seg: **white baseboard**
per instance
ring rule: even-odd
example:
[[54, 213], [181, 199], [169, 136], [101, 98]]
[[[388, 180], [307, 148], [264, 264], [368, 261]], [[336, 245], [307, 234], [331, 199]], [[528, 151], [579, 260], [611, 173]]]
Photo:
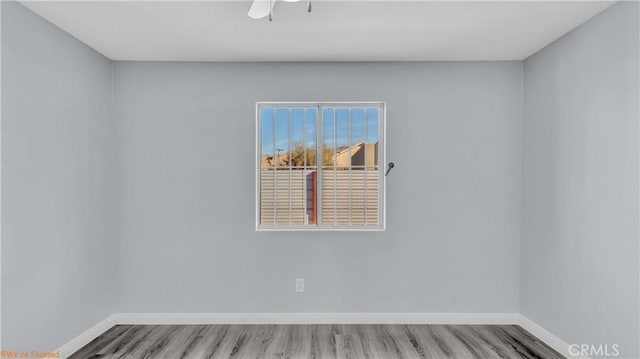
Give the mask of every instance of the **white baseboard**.
[[541, 341], [567, 358], [578, 359], [590, 359], [587, 357], [571, 355], [569, 348], [570, 344], [569, 344], [557, 336], [553, 334], [536, 323], [523, 315], [519, 315], [520, 319], [518, 325], [536, 337]]
[[479, 325], [519, 325], [555, 350], [567, 357], [578, 359], [589, 359], [570, 356], [567, 343], [529, 319], [518, 313], [119, 313], [111, 316], [89, 329], [58, 349], [61, 358], [66, 358], [111, 328], [116, 325], [190, 325], [225, 324], [456, 324]]
[[96, 338], [110, 329], [116, 324], [113, 319], [113, 315], [109, 317], [90, 328], [56, 350], [60, 353], [60, 358], [66, 358], [88, 344]]

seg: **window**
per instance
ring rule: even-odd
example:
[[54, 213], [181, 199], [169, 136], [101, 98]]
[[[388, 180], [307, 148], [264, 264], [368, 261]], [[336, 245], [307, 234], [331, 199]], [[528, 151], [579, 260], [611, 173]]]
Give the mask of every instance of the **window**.
[[256, 224], [258, 230], [315, 230], [320, 229], [369, 230], [384, 230], [384, 154], [385, 104], [380, 102], [360, 103], [278, 103], [258, 102], [257, 107], [257, 183]]

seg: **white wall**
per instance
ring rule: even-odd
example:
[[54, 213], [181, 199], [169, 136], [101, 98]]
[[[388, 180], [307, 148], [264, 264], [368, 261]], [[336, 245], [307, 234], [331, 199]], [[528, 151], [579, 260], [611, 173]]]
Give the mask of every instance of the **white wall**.
[[2, 349], [19, 350], [53, 350], [112, 313], [115, 308], [114, 258], [116, 253], [114, 234], [114, 167], [112, 151], [114, 130], [111, 112], [112, 67], [110, 61], [15, 2], [2, 1], [2, 290]]
[[638, 190], [639, 52], [638, 2], [621, 2], [525, 61], [525, 112], [523, 230], [521, 292], [521, 310], [523, 314], [570, 343], [604, 345], [620, 344], [621, 358], [638, 358], [638, 302], [639, 227]]
[[[518, 62], [475, 63], [293, 64], [225, 64], [117, 62], [115, 68], [118, 169], [118, 226], [123, 247], [118, 265], [122, 270], [122, 312], [518, 312], [522, 114], [522, 65]], [[387, 133], [388, 159], [398, 164], [388, 178], [388, 230], [383, 233], [256, 233], [254, 229], [255, 102], [261, 100], [383, 100], [388, 102]], [[294, 278], [306, 278], [306, 293], [294, 293]]]

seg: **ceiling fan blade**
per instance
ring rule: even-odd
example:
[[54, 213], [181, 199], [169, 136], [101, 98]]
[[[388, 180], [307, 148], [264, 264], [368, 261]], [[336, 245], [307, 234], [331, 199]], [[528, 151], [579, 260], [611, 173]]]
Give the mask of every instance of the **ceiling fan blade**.
[[248, 16], [254, 19], [258, 19], [266, 17], [270, 14], [276, 1], [277, 0], [254, 0], [248, 12]]

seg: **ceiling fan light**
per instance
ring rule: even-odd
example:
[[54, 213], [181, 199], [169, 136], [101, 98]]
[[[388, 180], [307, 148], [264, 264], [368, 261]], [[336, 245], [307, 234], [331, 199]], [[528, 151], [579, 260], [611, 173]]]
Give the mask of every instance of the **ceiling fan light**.
[[[273, 10], [276, 0], [253, 0], [253, 1], [248, 11], [248, 16], [254, 19], [260, 19], [268, 16], [269, 21], [273, 21]], [[307, 0], [307, 12], [311, 13], [312, 9], [311, 0]], [[287, 2], [298, 2], [301, 0], [281, 0]]]
[[254, 0], [251, 5], [248, 11], [247, 15], [251, 18], [256, 19], [260, 19], [269, 16], [272, 12], [275, 1], [269, 0]]

